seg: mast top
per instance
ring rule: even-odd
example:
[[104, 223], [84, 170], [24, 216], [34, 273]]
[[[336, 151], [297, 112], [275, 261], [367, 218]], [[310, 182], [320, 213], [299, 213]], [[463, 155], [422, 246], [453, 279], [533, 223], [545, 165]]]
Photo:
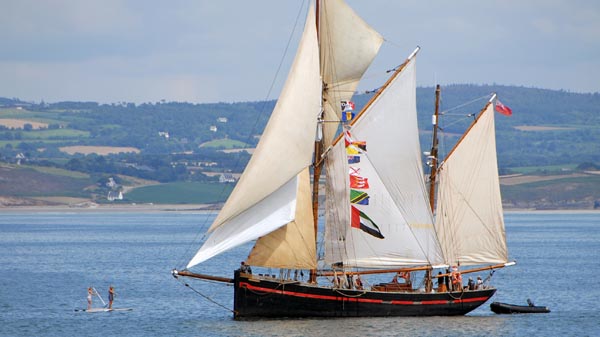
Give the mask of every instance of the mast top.
[[411, 59], [420, 51], [421, 47], [419, 46], [417, 46], [415, 50], [409, 55], [407, 59], [409, 60]]

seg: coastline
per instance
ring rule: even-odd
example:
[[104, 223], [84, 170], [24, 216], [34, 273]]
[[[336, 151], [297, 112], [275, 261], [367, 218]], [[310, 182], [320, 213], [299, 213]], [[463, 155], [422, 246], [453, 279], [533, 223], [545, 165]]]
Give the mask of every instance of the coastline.
[[[57, 212], [77, 212], [86, 213], [101, 212], [130, 213], [141, 212], [145, 213], [160, 212], [184, 212], [217, 213], [221, 208], [222, 204], [106, 204], [84, 203], [85, 204], [68, 205], [64, 204], [58, 205], [0, 205], [0, 213], [34, 213]], [[576, 213], [580, 214], [585, 213], [598, 213], [600, 210], [588, 209], [550, 209], [504, 208], [504, 213], [538, 213], [542, 214], [561, 213]]]
[[141, 212], [145, 213], [158, 212], [192, 212], [207, 213], [216, 212], [220, 209], [220, 205], [206, 204], [91, 204], [87, 205], [25, 205], [21, 206], [11, 205], [0, 205], [0, 213], [35, 213], [58, 212], [75, 212], [88, 213], [101, 212], [130, 213]]

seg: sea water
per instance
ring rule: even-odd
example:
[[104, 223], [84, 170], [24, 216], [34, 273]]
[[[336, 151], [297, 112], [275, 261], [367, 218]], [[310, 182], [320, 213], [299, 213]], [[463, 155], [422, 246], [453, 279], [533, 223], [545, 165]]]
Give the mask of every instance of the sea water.
[[[187, 280], [189, 287], [171, 276], [170, 269], [183, 267], [195, 252], [203, 230], [214, 216], [197, 212], [110, 213], [106, 212], [36, 212], [32, 213], [1, 211], [0, 216], [0, 335], [9, 336], [361, 336], [600, 336], [600, 212], [539, 212], [507, 213], [505, 217], [509, 255], [518, 265], [498, 270], [491, 281], [499, 290], [490, 301], [466, 316], [452, 317], [329, 319], [293, 319], [238, 321], [232, 320], [232, 287], [224, 284]], [[132, 311], [96, 313], [74, 311], [86, 307], [87, 287], [94, 286], [106, 302], [110, 284], [116, 289], [115, 308], [132, 308]], [[248, 245], [212, 259], [201, 266], [203, 272], [232, 277], [232, 271], [247, 254]], [[528, 298], [553, 310], [548, 314], [497, 315], [488, 309], [491, 301], [524, 304]], [[94, 308], [104, 306], [98, 297], [93, 297]]]

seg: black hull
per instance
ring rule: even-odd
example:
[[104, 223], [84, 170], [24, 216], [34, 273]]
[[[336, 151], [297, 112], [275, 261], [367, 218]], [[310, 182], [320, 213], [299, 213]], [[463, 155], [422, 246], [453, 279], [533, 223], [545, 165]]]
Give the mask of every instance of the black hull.
[[497, 314], [502, 314], [525, 313], [549, 313], [550, 311], [549, 307], [537, 306], [525, 306], [515, 305], [497, 302], [493, 302], [490, 307], [493, 312]]
[[295, 317], [380, 317], [403, 316], [446, 316], [463, 315], [475, 309], [484, 303], [495, 293], [496, 289], [488, 289], [471, 291], [447, 293], [395, 292], [364, 291], [358, 290], [336, 289], [296, 282], [282, 283], [275, 279], [251, 278], [236, 271], [234, 281], [234, 318], [238, 319], [263, 317], [268, 318]]

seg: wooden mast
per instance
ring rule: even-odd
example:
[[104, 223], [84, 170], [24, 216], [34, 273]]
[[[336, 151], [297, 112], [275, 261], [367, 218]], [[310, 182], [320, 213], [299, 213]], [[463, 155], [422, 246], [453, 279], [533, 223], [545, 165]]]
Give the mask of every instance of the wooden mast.
[[[319, 183], [323, 165], [323, 161], [321, 159], [323, 152], [322, 125], [323, 113], [323, 93], [321, 96], [321, 106], [320, 125], [318, 125], [320, 137], [315, 140], [314, 160], [313, 169], [312, 209], [313, 213], [314, 233], [315, 235], [314, 240], [315, 246], [317, 243], [318, 221], [319, 200]], [[319, 19], [320, 1], [316, 0], [316, 28], [318, 41], [320, 41], [319, 36]], [[309, 275], [309, 283], [317, 283], [317, 269], [311, 269]], [[322, 92], [326, 90], [326, 88], [322, 88]]]
[[[432, 146], [426, 162], [430, 166], [429, 189], [429, 200], [432, 213], [435, 211], [435, 193], [436, 191], [435, 184], [438, 160], [438, 139], [437, 135], [438, 125], [440, 96], [441, 91], [439, 83], [436, 87], [435, 96], [435, 107], [434, 114], [432, 117], [432, 124], [433, 128], [432, 137]], [[426, 270], [425, 277], [426, 291], [430, 292], [433, 286], [432, 281], [432, 268]]]
[[430, 175], [429, 179], [430, 183], [429, 194], [429, 198], [431, 210], [433, 213], [435, 210], [435, 183], [437, 170], [438, 156], [438, 140], [437, 133], [438, 127], [439, 107], [440, 95], [441, 91], [439, 83], [436, 87], [435, 96], [435, 109], [434, 114], [432, 117], [433, 132], [432, 141], [432, 147], [427, 161], [430, 168]]

